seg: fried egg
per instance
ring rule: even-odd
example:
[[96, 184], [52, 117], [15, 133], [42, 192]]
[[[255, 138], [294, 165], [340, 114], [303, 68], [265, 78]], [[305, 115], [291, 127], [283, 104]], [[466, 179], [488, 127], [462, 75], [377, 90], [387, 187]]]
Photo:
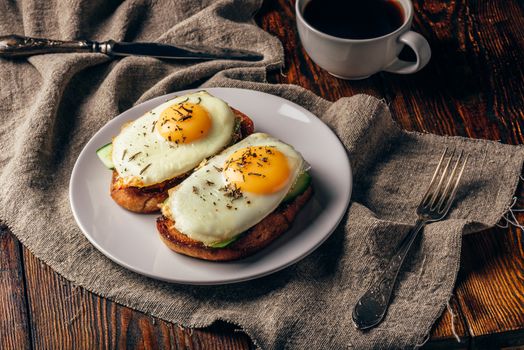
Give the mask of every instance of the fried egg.
[[120, 134], [113, 139], [112, 159], [122, 187], [131, 186], [140, 187], [151, 186], [184, 174], [193, 169], [206, 158], [215, 154], [230, 144], [234, 133], [235, 123], [235, 114], [226, 103], [204, 91], [177, 97], [162, 104], [124, 127]]
[[175, 228], [180, 232], [195, 240], [211, 245], [231, 239], [255, 225], [278, 207], [298, 177], [304, 170], [306, 164], [300, 154], [290, 146], [264, 133], [255, 133], [212, 158], [185, 180], [182, 184], [170, 191], [170, 195], [162, 207], [163, 215], [174, 221]]

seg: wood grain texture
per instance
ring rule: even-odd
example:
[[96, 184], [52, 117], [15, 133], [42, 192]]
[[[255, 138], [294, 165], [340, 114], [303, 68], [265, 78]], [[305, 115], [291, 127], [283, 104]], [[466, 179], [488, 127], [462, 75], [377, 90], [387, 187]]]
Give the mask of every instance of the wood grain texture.
[[452, 297], [445, 311], [442, 315], [440, 319], [436, 322], [432, 332], [430, 340], [425, 346], [426, 349], [468, 349], [470, 342], [470, 338], [465, 319], [458, 303], [455, 297]]
[[23, 269], [20, 248], [20, 244], [9, 232], [6, 228], [0, 225], [0, 349], [30, 349], [31, 340], [28, 314], [27, 312]]
[[[276, 83], [293, 83], [307, 88], [328, 100], [363, 93], [386, 99], [397, 122], [405, 129], [496, 140], [512, 144], [524, 144], [524, 4], [516, 0], [497, 1], [433, 0], [414, 0], [415, 9], [414, 28], [429, 40], [434, 55], [429, 65], [419, 73], [407, 76], [381, 73], [362, 81], [344, 81], [333, 77], [315, 65], [301, 47], [295, 27], [294, 0], [266, 0], [256, 19], [260, 26], [280, 39], [284, 43], [286, 62], [282, 72], [271, 72], [269, 80]], [[248, 349], [253, 347], [248, 337], [223, 324], [204, 330], [190, 330], [147, 316], [75, 287], [40, 262], [5, 230], [0, 232], [0, 349], [43, 348], [166, 349]], [[511, 228], [490, 230], [464, 238], [462, 266], [450, 307], [454, 315], [447, 309], [434, 326], [430, 340], [424, 347], [430, 349], [488, 349], [524, 345], [524, 238], [521, 230]], [[521, 188], [516, 195], [523, 198], [524, 192]], [[453, 330], [462, 341], [457, 343]], [[523, 214], [518, 219], [524, 221]]]
[[[461, 274], [461, 281], [457, 287], [457, 295], [463, 312], [468, 322], [469, 331], [477, 344], [491, 344], [490, 348], [513, 346], [515, 337], [524, 339], [524, 238], [521, 230], [512, 227], [508, 230], [494, 229], [464, 239], [463, 254], [468, 259], [463, 259], [463, 270]], [[507, 337], [502, 336], [508, 331]]]
[[214, 326], [205, 330], [184, 329], [175, 325], [152, 317], [117, 304], [74, 286], [41, 262], [24, 247], [23, 258], [27, 280], [27, 288], [28, 304], [32, 321], [33, 345], [35, 349], [171, 349], [250, 349], [250, 340], [244, 333], [233, 333], [233, 328], [223, 324]]

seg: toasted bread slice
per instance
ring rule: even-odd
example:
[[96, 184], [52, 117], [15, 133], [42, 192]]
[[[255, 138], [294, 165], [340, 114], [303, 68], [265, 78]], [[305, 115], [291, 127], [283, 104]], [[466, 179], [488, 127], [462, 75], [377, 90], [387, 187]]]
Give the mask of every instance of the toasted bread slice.
[[290, 202], [283, 204], [257, 224], [241, 235], [239, 239], [223, 248], [213, 248], [205, 246], [203, 243], [194, 240], [174, 228], [174, 221], [164, 216], [157, 218], [157, 229], [162, 240], [169, 248], [176, 252], [186, 255], [201, 259], [215, 261], [227, 261], [241, 259], [253, 254], [258, 251], [267, 246], [291, 227], [299, 211], [307, 202], [310, 198], [313, 192], [312, 186], [310, 184], [307, 189], [300, 195]]
[[[185, 174], [181, 176], [163, 182], [152, 186], [144, 187], [128, 187], [122, 188], [117, 185], [118, 173], [114, 170], [110, 188], [110, 194], [114, 201], [122, 207], [128, 210], [139, 213], [153, 213], [159, 211], [159, 206], [168, 196], [167, 190], [181, 183], [189, 174]], [[240, 119], [240, 129], [237, 134], [233, 138], [233, 144], [253, 133], [254, 129], [253, 121], [247, 116], [236, 109], [232, 108], [236, 118]]]

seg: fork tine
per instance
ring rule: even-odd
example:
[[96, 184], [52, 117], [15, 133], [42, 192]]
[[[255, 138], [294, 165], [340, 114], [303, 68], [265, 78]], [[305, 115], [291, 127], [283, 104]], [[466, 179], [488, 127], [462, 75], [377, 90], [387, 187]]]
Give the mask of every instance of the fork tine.
[[469, 158], [469, 154], [467, 154], [462, 165], [462, 167], [458, 175], [451, 193], [447, 200], [446, 206], [442, 212], [443, 215], [446, 215], [450, 208], [453, 202], [462, 176], [467, 163]]
[[457, 170], [458, 167], [461, 162], [463, 155], [463, 151], [462, 149], [457, 160], [456, 161], [450, 176], [444, 189], [439, 201], [435, 207], [437, 209], [438, 207], [438, 212], [445, 208], [444, 202], [451, 192], [451, 185], [453, 180], [454, 180]]
[[448, 150], [447, 146], [442, 154], [438, 164], [433, 175], [429, 185], [423, 198], [421, 202], [420, 201], [420, 206], [422, 207], [426, 205], [426, 201], [430, 199], [430, 195], [433, 193], [431, 191], [434, 184], [437, 176], [441, 168], [441, 166], [446, 155]]
[[441, 198], [442, 193], [442, 189], [441, 188], [444, 181], [444, 179], [446, 179], [448, 175], [448, 170], [451, 162], [454, 156], [455, 150], [453, 148], [450, 158], [449, 158], [445, 167], [441, 175], [436, 189], [435, 190], [434, 194], [429, 204], [430, 210], [434, 210], [436, 208], [435, 204], [437, 203], [437, 199]]

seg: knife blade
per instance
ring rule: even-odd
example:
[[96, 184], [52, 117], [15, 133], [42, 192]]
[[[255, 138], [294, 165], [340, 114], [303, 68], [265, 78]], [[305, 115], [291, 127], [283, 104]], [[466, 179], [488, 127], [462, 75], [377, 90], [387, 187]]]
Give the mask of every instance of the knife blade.
[[0, 36], [0, 57], [18, 57], [29, 56], [38, 54], [80, 52], [101, 53], [111, 56], [146, 56], [167, 59], [215, 60], [217, 59], [236, 60], [259, 61], [264, 57], [256, 52], [249, 51], [214, 47], [203, 49], [190, 46], [186, 46], [172, 45], [148, 42], [118, 42], [111, 40], [100, 42], [87, 40], [71, 41], [64, 41], [40, 38], [36, 38], [14, 35]]

